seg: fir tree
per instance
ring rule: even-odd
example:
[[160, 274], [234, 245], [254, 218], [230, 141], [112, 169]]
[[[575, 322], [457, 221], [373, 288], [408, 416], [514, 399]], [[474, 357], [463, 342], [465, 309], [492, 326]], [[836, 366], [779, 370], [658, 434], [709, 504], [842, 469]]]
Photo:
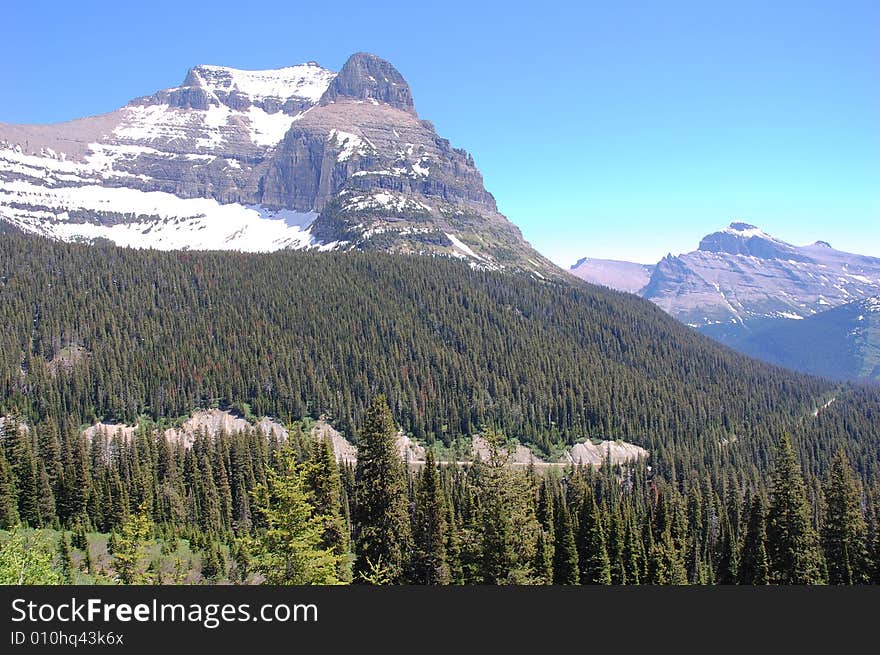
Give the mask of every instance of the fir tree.
[[226, 568], [225, 557], [218, 543], [212, 540], [202, 554], [201, 565], [201, 574], [204, 579], [216, 581], [226, 576]]
[[802, 473], [789, 437], [783, 434], [777, 448], [772, 479], [771, 497], [767, 523], [767, 541], [770, 564], [770, 581], [777, 584], [815, 584], [823, 582], [818, 537], [813, 526]]
[[66, 533], [62, 531], [59, 538], [58, 549], [59, 571], [65, 584], [73, 584], [74, 580], [73, 575], [74, 567], [72, 559], [70, 542]]
[[826, 509], [822, 535], [828, 572], [828, 583], [833, 584], [861, 584], [869, 581], [868, 546], [868, 534], [866, 522], [862, 514], [858, 484], [852, 474], [849, 462], [844, 452], [840, 450], [834, 458], [825, 489]]
[[481, 581], [487, 584], [522, 584], [535, 581], [533, 569], [539, 524], [535, 514], [534, 489], [526, 472], [514, 470], [510, 464], [511, 450], [503, 434], [495, 430], [485, 430], [483, 435], [489, 451], [487, 460], [481, 468], [479, 483], [479, 495], [481, 511], [479, 526], [481, 533], [480, 573]]
[[644, 560], [644, 545], [640, 537], [632, 519], [626, 521], [624, 536], [623, 553], [624, 572], [625, 576], [626, 584], [633, 585], [638, 585], [643, 580]]
[[624, 541], [625, 537], [623, 524], [620, 512], [619, 506], [616, 502], [608, 517], [608, 535], [606, 541], [610, 565], [610, 583], [616, 585], [623, 585], [627, 583], [624, 561]]
[[153, 529], [153, 525], [145, 506], [141, 506], [136, 514], [132, 514], [119, 533], [114, 533], [114, 538], [111, 550], [113, 557], [113, 566], [120, 581], [124, 584], [145, 584], [150, 580], [146, 573], [146, 552], [147, 542]]
[[268, 489], [257, 490], [253, 496], [267, 526], [246, 544], [250, 555], [250, 566], [261, 573], [267, 583], [276, 585], [339, 584], [337, 574], [342, 556], [322, 547], [325, 517], [315, 513], [307, 483], [309, 463], [298, 464], [292, 450], [286, 449], [279, 456], [279, 471], [269, 470]]
[[350, 582], [352, 578], [349, 529], [344, 516], [342, 483], [337, 462], [330, 441], [324, 438], [313, 440], [310, 450], [312, 466], [308, 468], [307, 480], [316, 514], [324, 517], [324, 528], [322, 532], [321, 548], [334, 552], [339, 558], [337, 576], [341, 582]]
[[7, 460], [5, 453], [5, 448], [0, 447], [0, 529], [9, 530], [19, 523], [18, 502], [18, 490], [13, 470]]
[[9, 417], [3, 422], [5, 455], [12, 471], [17, 491], [18, 506], [17, 510], [20, 520], [33, 527], [41, 526], [39, 491], [39, 482], [37, 465], [31, 442], [31, 438], [27, 427], [22, 425], [16, 417]]
[[355, 475], [356, 482], [355, 545], [355, 579], [364, 579], [368, 575], [375, 580], [380, 569], [385, 573], [380, 577], [396, 584], [404, 582], [409, 561], [411, 541], [406, 473], [395, 443], [396, 431], [391, 413], [384, 396], [379, 395], [373, 402], [367, 412], [358, 437], [358, 454]]
[[555, 527], [554, 531], [555, 537], [553, 563], [553, 585], [574, 585], [579, 583], [578, 553], [570, 514], [565, 499], [560, 497], [554, 509], [555, 521]]
[[579, 526], [578, 551], [580, 567], [580, 584], [591, 584], [606, 585], [611, 584], [611, 570], [601, 518], [594, 494], [590, 490], [584, 499], [581, 508]]
[[412, 526], [413, 545], [412, 580], [416, 584], [437, 585], [448, 584], [450, 577], [446, 554], [446, 526], [445, 506], [433, 451], [428, 448], [424, 466], [416, 484]]
[[766, 539], [766, 515], [763, 498], [758, 492], [753, 497], [751, 506], [749, 510], [747, 527], [744, 534], [741, 559], [737, 578], [740, 585], [768, 585], [770, 573]]

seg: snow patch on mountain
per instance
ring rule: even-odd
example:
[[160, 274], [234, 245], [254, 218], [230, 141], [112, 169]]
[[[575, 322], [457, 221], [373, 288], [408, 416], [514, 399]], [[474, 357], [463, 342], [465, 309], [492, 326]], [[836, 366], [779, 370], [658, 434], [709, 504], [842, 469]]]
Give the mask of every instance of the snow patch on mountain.
[[[214, 200], [200, 198], [184, 199], [168, 193], [155, 191], [147, 192], [131, 188], [92, 185], [52, 188], [18, 180], [0, 186], [0, 215], [22, 229], [67, 241], [89, 241], [99, 238], [110, 239], [119, 245], [138, 248], [175, 249], [214, 249], [258, 252], [289, 248], [303, 248], [315, 245], [308, 228], [317, 216], [316, 212], [302, 213], [288, 210], [270, 211], [258, 206], [245, 206], [238, 204], [221, 204]], [[71, 215], [72, 210], [79, 210], [95, 217], [108, 217], [104, 222], [75, 220]], [[126, 222], [112, 220], [116, 216], [126, 216]]]
[[369, 152], [368, 144], [364, 139], [355, 134], [335, 129], [332, 129], [328, 135], [328, 143], [341, 149], [337, 157], [337, 162], [343, 162], [348, 160], [355, 154], [363, 155]]
[[213, 65], [200, 65], [191, 70], [203, 87], [215, 93], [222, 91], [229, 93], [235, 91], [247, 95], [253, 101], [261, 101], [269, 98], [286, 99], [293, 97], [307, 100], [316, 103], [327, 89], [336, 74], [311, 62], [306, 64], [267, 70], [245, 70]]
[[486, 260], [484, 258], [476, 253], [456, 236], [449, 233], [444, 233], [447, 238], [451, 241], [455, 248], [469, 257], [479, 260], [484, 261]]

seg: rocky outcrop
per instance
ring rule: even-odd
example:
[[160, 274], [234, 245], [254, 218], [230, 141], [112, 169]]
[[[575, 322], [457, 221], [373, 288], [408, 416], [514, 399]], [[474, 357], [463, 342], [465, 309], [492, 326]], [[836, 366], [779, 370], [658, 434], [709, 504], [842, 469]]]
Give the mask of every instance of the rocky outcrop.
[[608, 460], [613, 464], [620, 464], [648, 458], [648, 450], [633, 444], [621, 441], [601, 441], [597, 443], [587, 441], [573, 445], [564, 458], [564, 462], [579, 465], [600, 466]]
[[[282, 442], [287, 440], [288, 432], [284, 426], [266, 416], [253, 423], [246, 420], [227, 411], [216, 409], [195, 411], [181, 426], [165, 429], [162, 433], [167, 441], [180, 443], [187, 447], [191, 447], [196, 438], [201, 434], [205, 434], [212, 438], [222, 433], [233, 434], [238, 432], [257, 431], [268, 437]], [[82, 434], [90, 441], [98, 437], [108, 441], [117, 437], [127, 442], [137, 434], [139, 426], [119, 423], [107, 423], [99, 422], [84, 429]]]
[[409, 85], [400, 73], [388, 62], [368, 53], [361, 52], [351, 56], [346, 62], [320, 100], [322, 105], [343, 101], [370, 101], [383, 104], [415, 114], [415, 109]]

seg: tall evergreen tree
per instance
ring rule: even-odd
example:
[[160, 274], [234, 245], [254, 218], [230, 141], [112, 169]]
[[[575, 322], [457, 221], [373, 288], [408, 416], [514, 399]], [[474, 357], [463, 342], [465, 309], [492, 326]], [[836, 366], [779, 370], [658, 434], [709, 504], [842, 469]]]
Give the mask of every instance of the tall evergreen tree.
[[323, 438], [312, 441], [310, 463], [307, 479], [316, 513], [324, 518], [324, 527], [321, 540], [321, 548], [334, 552], [339, 558], [337, 576], [341, 582], [350, 582], [352, 578], [351, 547], [349, 529], [344, 515], [342, 483], [338, 465], [329, 440]]
[[814, 530], [802, 472], [788, 435], [783, 435], [777, 447], [772, 478], [770, 505], [767, 522], [767, 540], [770, 563], [770, 580], [776, 584], [818, 584], [823, 582], [821, 557], [818, 536]]
[[861, 584], [869, 581], [868, 536], [867, 526], [861, 510], [860, 491], [845, 453], [841, 449], [834, 458], [825, 488], [826, 511], [822, 534], [828, 573], [828, 583], [833, 584]]
[[511, 449], [503, 434], [494, 430], [486, 430], [483, 436], [489, 449], [487, 461], [481, 467], [479, 482], [480, 520], [480, 577], [484, 584], [522, 584], [534, 582], [535, 577], [533, 568], [540, 525], [535, 514], [534, 493], [533, 483], [525, 472], [514, 469], [511, 465]]
[[424, 466], [416, 484], [413, 513], [412, 528], [413, 542], [412, 581], [417, 584], [436, 585], [449, 584], [450, 576], [446, 553], [446, 510], [433, 450], [428, 449]]
[[62, 531], [59, 540], [58, 547], [59, 571], [65, 584], [74, 584], [74, 579], [73, 575], [74, 567], [72, 559], [70, 543], [66, 532]]
[[582, 502], [579, 525], [578, 554], [580, 570], [580, 580], [582, 584], [591, 584], [606, 585], [611, 584], [611, 567], [606, 545], [603, 525], [594, 494], [590, 489]]
[[743, 538], [742, 551], [737, 580], [740, 585], [765, 585], [770, 583], [770, 575], [766, 531], [766, 514], [763, 497], [758, 493], [754, 493], [749, 511], [747, 526]]
[[22, 425], [18, 417], [13, 416], [5, 419], [3, 423], [3, 442], [6, 458], [10, 465], [17, 492], [16, 496], [18, 501], [17, 512], [21, 520], [32, 527], [37, 527], [41, 525], [38, 471], [36, 458], [32, 446], [30, 432], [26, 425]]
[[5, 452], [5, 448], [0, 447], [0, 529], [8, 530], [15, 526], [19, 523], [18, 502], [18, 489], [14, 473], [6, 458]]
[[246, 540], [246, 549], [250, 556], [249, 566], [260, 573], [269, 585], [336, 584], [340, 582], [337, 576], [340, 562], [344, 557], [322, 547], [323, 534], [326, 523], [324, 515], [316, 514], [306, 480], [311, 463], [299, 464], [291, 450], [286, 449], [279, 454], [279, 470], [269, 469], [267, 486], [256, 489], [254, 495], [266, 527], [258, 531], [254, 538]]
[[372, 576], [397, 584], [404, 582], [411, 554], [411, 538], [406, 471], [395, 444], [397, 430], [384, 395], [376, 397], [366, 413], [358, 438], [358, 455], [355, 473], [356, 495], [355, 532], [355, 581], [362, 581]]
[[554, 509], [555, 519], [555, 527], [554, 531], [555, 537], [553, 563], [553, 584], [558, 585], [574, 585], [579, 583], [578, 552], [572, 522], [565, 498], [560, 496], [557, 501]]

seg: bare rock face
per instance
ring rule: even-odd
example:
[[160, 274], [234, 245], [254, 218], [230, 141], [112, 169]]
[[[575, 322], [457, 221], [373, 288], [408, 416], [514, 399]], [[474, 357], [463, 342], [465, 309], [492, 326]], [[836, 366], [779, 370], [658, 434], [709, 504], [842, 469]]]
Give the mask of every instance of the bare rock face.
[[601, 466], [605, 461], [609, 461], [613, 464], [619, 464], [647, 458], [649, 454], [645, 449], [636, 445], [621, 441], [606, 441], [595, 444], [591, 441], [575, 444], [566, 456], [565, 461], [577, 465]]
[[[181, 444], [189, 448], [201, 433], [213, 438], [222, 433], [229, 434], [240, 432], [255, 431], [280, 442], [287, 441], [288, 431], [280, 424], [268, 417], [264, 417], [254, 423], [226, 411], [215, 409], [197, 410], [180, 426], [164, 430], [163, 435], [167, 441]], [[89, 442], [100, 436], [106, 443], [117, 437], [126, 442], [131, 440], [137, 433], [139, 425], [113, 424], [99, 422], [84, 429], [82, 434]]]
[[248, 71], [205, 64], [191, 68], [180, 85], [139, 98], [110, 114], [54, 125], [0, 125], [0, 220], [23, 230], [69, 241], [105, 238], [124, 246], [262, 251], [290, 248], [355, 249], [452, 256], [481, 268], [509, 268], [546, 276], [561, 275], [555, 266], [535, 252], [498, 209], [470, 155], [439, 136], [430, 122], [419, 119], [407, 80], [388, 62], [368, 53], [356, 53], [335, 74], [313, 62], [274, 70]]
[[835, 250], [823, 241], [805, 246], [795, 246], [767, 234], [757, 227], [741, 222], [734, 222], [727, 228], [702, 238], [698, 250], [678, 256], [668, 256], [655, 266], [650, 282], [640, 294], [687, 324], [718, 336], [739, 331], [752, 325], [774, 319], [801, 319], [834, 307], [880, 293], [880, 259]]
[[392, 107], [415, 114], [415, 109], [409, 85], [398, 71], [388, 62], [368, 53], [356, 53], [350, 57], [331, 84], [321, 100], [322, 105], [346, 100], [363, 101], [385, 104]]
[[580, 260], [571, 271], [586, 280], [622, 290], [633, 291], [652, 301], [682, 322], [729, 343], [769, 321], [803, 319], [839, 306], [880, 294], [880, 259], [836, 250], [823, 240], [804, 246], [795, 246], [770, 235], [753, 225], [736, 220], [724, 229], [705, 236], [695, 251], [675, 256], [670, 254], [653, 266], [598, 260]]

